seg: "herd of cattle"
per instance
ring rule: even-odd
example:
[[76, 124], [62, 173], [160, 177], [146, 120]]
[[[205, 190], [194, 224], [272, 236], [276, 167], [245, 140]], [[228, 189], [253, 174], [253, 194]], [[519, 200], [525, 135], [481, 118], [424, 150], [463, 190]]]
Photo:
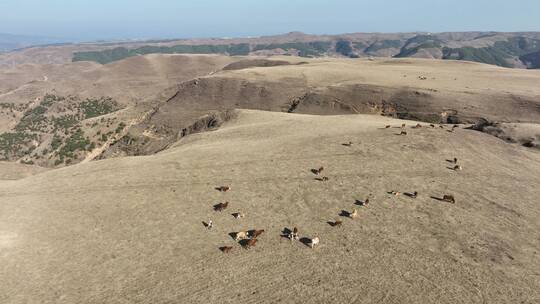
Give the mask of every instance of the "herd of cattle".
[[[264, 229], [255, 230], [241, 231], [230, 233], [234, 238], [243, 248], [248, 249], [257, 245], [258, 239], [265, 231]], [[285, 228], [282, 235], [290, 240], [300, 240], [306, 245], [313, 248], [319, 244], [320, 240], [318, 236], [311, 238], [304, 238], [300, 239], [298, 227], [294, 227], [292, 230]], [[325, 182], [330, 179], [326, 176], [322, 175], [324, 168], [322, 166], [316, 169], [311, 169], [312, 173], [317, 176], [316, 180]], [[354, 207], [351, 212], [343, 210], [339, 216], [354, 219], [358, 217], [358, 210]], [[456, 202], [453, 195], [445, 194], [441, 197], [430, 196], [434, 199], [454, 204]], [[214, 212], [222, 212], [228, 208], [229, 201], [223, 203], [219, 203], [213, 206]], [[448, 168], [456, 171], [463, 170], [456, 157], [447, 161], [455, 166]], [[402, 195], [404, 195], [414, 199], [418, 197], [418, 191], [406, 192]], [[370, 201], [369, 197], [363, 201], [357, 200], [355, 204], [361, 206], [365, 206], [369, 205]], [[224, 253], [228, 253], [233, 250], [233, 246], [223, 246], [218, 248]], [[214, 189], [221, 192], [227, 192], [231, 190], [231, 186], [221, 186]], [[340, 220], [326, 222], [331, 226], [336, 227], [340, 226], [344, 223]], [[243, 218], [244, 214], [240, 212], [232, 213], [231, 215], [237, 219]], [[208, 223], [202, 222], [210, 231], [213, 227], [213, 221], [209, 219]], [[406, 124], [402, 124], [401, 131], [398, 135], [408, 135], [405, 130]], [[401, 192], [392, 190], [386, 193], [396, 196], [401, 195]], [[350, 147], [354, 144], [350, 141], [341, 145]], [[411, 127], [415, 129], [424, 127], [420, 124]], [[458, 126], [454, 125], [451, 130], [446, 131], [453, 132]], [[430, 124], [430, 128], [435, 128], [435, 124]], [[392, 128], [388, 124], [385, 129]], [[440, 125], [440, 128], [444, 129], [444, 126]]]

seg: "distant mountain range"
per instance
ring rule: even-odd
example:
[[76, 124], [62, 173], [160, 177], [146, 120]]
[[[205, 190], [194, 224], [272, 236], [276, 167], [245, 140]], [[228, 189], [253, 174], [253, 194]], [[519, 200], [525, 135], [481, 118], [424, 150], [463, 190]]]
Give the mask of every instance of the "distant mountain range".
[[53, 44], [66, 42], [67, 40], [55, 38], [42, 37], [38, 36], [34, 36], [16, 35], [10, 34], [0, 33], [0, 52], [6, 52], [14, 50], [32, 46]]
[[491, 64], [505, 67], [526, 68], [540, 68], [540, 32], [520, 32], [512, 33], [490, 32], [411, 33], [358, 33], [338, 35], [308, 35], [297, 31], [283, 35], [254, 38], [161, 41], [153, 41], [134, 47], [124, 45], [108, 46], [106, 50], [74, 52], [72, 61], [95, 61], [103, 64], [133, 56], [155, 53], [186, 53], [209, 54], [250, 55], [295, 55], [305, 57], [321, 57], [325, 56], [354, 58], [371, 56], [378, 57], [408, 57], [465, 60]]
[[0, 57], [0, 66], [13, 66], [26, 63], [45, 64], [60, 64], [75, 61], [91, 61], [104, 64], [135, 56], [150, 54], [195, 54], [250, 55], [291, 55], [305, 57], [393, 57], [400, 58], [407, 57], [472, 61], [506, 67], [536, 69], [540, 68], [540, 32], [456, 32], [434, 33], [423, 32], [405, 33], [356, 33], [336, 35], [311, 35], [298, 32], [292, 32], [282, 35], [257, 37], [253, 38], [218, 38], [99, 42], [57, 45], [64, 41], [47, 38], [19, 36], [0, 34], [0, 51], [10, 50], [27, 47], [32, 45], [55, 44], [54, 47], [43, 46], [5, 53]]

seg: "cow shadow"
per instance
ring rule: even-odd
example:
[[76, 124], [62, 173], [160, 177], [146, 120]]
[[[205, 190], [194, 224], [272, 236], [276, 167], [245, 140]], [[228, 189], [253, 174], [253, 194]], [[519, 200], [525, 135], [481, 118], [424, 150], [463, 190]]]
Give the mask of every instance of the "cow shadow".
[[312, 247], [310, 246], [311, 242], [311, 239], [306, 237], [302, 237], [301, 239], [300, 237], [300, 242], [309, 247]]
[[438, 200], [436, 201], [446, 202], [443, 198], [434, 196], [430, 196], [431, 199]]
[[281, 236], [282, 238], [286, 238], [290, 240], [289, 236], [291, 235], [293, 231], [290, 229], [286, 227], [281, 231], [280, 237]]
[[327, 225], [328, 224], [332, 227], [340, 226], [343, 223], [340, 221], [327, 221]]
[[250, 240], [251, 239], [243, 239], [237, 242], [241, 245], [241, 246], [245, 248], [247, 247]]
[[330, 178], [326, 177], [322, 176], [324, 177], [318, 177], [314, 178], [314, 180], [322, 182], [325, 182], [329, 180], [329, 179]]
[[350, 218], [351, 214], [351, 212], [345, 210], [341, 210], [340, 214], [339, 215], [339, 216], [344, 217]]
[[412, 198], [416, 198], [418, 194], [417, 192], [413, 193], [406, 192], [402, 194], [404, 194], [404, 195], [409, 197]]

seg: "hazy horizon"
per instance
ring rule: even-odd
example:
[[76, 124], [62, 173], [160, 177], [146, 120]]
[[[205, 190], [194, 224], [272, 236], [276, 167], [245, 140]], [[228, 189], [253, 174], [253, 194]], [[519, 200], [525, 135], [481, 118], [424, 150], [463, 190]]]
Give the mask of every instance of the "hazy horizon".
[[99, 0], [88, 3], [78, 3], [62, 0], [30, 0], [22, 2], [8, 1], [0, 2], [0, 33], [19, 35], [48, 37], [73, 41], [94, 41], [99, 40], [243, 37], [273, 35], [296, 31], [312, 34], [336, 34], [358, 32], [443, 32], [488, 31], [511, 32], [540, 31], [540, 25], [533, 12], [540, 11], [540, 2], [529, 0], [521, 1], [520, 5], [499, 0], [491, 1], [482, 0], [472, 3], [462, 0], [455, 0], [450, 7], [445, 3], [435, 3], [425, 0], [404, 3], [394, 0], [385, 0], [376, 2], [340, 0], [336, 1], [317, 0], [313, 1], [300, 0], [295, 2], [279, 0], [268, 3], [259, 3], [243, 0], [229, 2], [205, 0], [195, 3], [167, 0], [157, 3], [140, 0], [131, 1], [120, 0], [113, 3], [103, 0]]

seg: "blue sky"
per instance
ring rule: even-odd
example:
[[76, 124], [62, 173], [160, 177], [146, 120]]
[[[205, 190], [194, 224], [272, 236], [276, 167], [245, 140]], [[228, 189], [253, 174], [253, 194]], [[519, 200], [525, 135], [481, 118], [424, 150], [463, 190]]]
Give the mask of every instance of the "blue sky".
[[296, 31], [317, 34], [329, 34], [353, 32], [458, 31], [486, 30], [503, 31], [540, 31], [540, 0], [400, 0], [376, 0], [364, 1], [342, 0], [198, 0], [65, 0], [0, 0], [0, 33], [7, 33], [61, 37], [85, 40], [135, 38], [230, 37], [267, 35]]

